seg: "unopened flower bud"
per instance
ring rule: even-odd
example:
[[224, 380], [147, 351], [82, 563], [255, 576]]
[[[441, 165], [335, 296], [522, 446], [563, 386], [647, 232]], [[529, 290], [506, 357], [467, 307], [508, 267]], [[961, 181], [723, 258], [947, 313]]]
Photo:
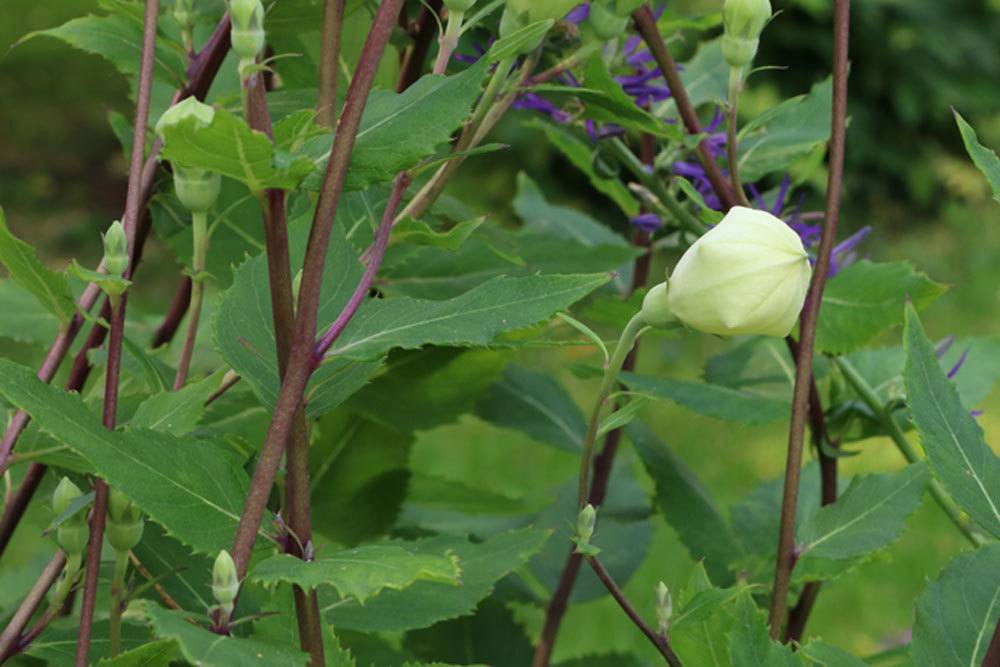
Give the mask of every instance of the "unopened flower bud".
[[668, 588], [664, 582], [660, 581], [655, 588], [656, 608], [656, 615], [658, 623], [658, 630], [661, 635], [666, 635], [669, 627], [669, 621], [672, 615], [673, 608], [672, 599]]
[[528, 23], [532, 23], [549, 19], [557, 20], [562, 18], [579, 3], [579, 0], [507, 0], [507, 10], [516, 14], [521, 17]]
[[194, 0], [176, 0], [172, 14], [175, 21], [182, 30], [190, 31], [193, 27], [195, 17]]
[[217, 173], [199, 168], [188, 168], [174, 163], [173, 168], [173, 180], [175, 193], [182, 205], [193, 213], [204, 213], [208, 211], [218, 198], [221, 188], [221, 176]]
[[[85, 512], [79, 511], [61, 522], [56, 530], [56, 540], [61, 549], [69, 556], [82, 554], [86, 549], [89, 532]], [[64, 476], [53, 493], [53, 511], [58, 518], [71, 508], [71, 504], [81, 498], [83, 494], [77, 486]]]
[[781, 220], [767, 212], [734, 206], [721, 222], [696, 241], [681, 257], [667, 284], [667, 304], [675, 317], [688, 327], [707, 333], [726, 336], [743, 335], [765, 335], [781, 337], [787, 335], [799, 316], [810, 281], [811, 269], [808, 256], [798, 235]]
[[156, 134], [163, 140], [165, 128], [175, 126], [189, 119], [193, 119], [197, 127], [206, 127], [212, 124], [216, 110], [211, 106], [201, 102], [193, 97], [188, 97], [167, 109], [158, 120], [155, 127]]
[[590, 9], [588, 17], [589, 24], [598, 38], [602, 40], [610, 40], [619, 37], [625, 32], [628, 22], [628, 15], [622, 16], [617, 13], [610, 0], [596, 0], [590, 3]]
[[724, 33], [722, 41], [722, 49], [725, 60], [731, 67], [742, 68], [751, 64], [756, 54], [760, 35], [773, 13], [769, 0], [725, 0], [723, 11]]
[[476, 0], [444, 0], [444, 4], [450, 12], [456, 12], [465, 13], [475, 5]]
[[63, 477], [60, 481], [53, 493], [52, 502], [54, 514], [58, 516], [62, 514], [68, 510], [71, 503], [83, 495], [80, 489], [67, 477]]
[[676, 322], [677, 318], [673, 315], [669, 306], [667, 296], [667, 283], [660, 283], [649, 290], [642, 301], [641, 315], [644, 323], [650, 326], [658, 328], [665, 328]]
[[114, 221], [102, 236], [104, 248], [103, 264], [107, 274], [114, 276], [123, 276], [129, 265], [128, 244], [123, 225], [118, 221]]
[[230, 36], [232, 48], [242, 61], [253, 61], [264, 47], [266, 38], [263, 27], [265, 11], [261, 0], [230, 0], [231, 28]]
[[109, 491], [106, 534], [109, 542], [116, 551], [126, 552], [132, 549], [141, 541], [144, 525], [142, 512], [129, 498], [116, 489], [112, 489]]
[[226, 550], [221, 550], [218, 555], [213, 565], [212, 578], [212, 590], [214, 599], [227, 613], [231, 612], [240, 587], [235, 564], [231, 556]]
[[589, 503], [578, 513], [577, 524], [577, 537], [580, 542], [587, 544], [593, 535], [596, 523], [596, 509]]

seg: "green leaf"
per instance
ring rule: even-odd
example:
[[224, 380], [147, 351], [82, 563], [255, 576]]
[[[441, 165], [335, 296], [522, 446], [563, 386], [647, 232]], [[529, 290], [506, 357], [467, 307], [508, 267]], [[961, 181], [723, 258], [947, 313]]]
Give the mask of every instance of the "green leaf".
[[248, 482], [246, 474], [223, 450], [204, 442], [177, 439], [166, 434], [144, 430], [108, 431], [78, 397], [43, 383], [30, 370], [7, 360], [0, 360], [0, 393], [11, 403], [27, 412], [43, 430], [81, 454], [107, 482], [127, 495], [154, 520], [183, 542], [201, 552], [213, 554], [229, 545], [239, 519]]
[[306, 589], [328, 586], [335, 588], [342, 599], [350, 598], [362, 603], [385, 589], [401, 590], [417, 581], [426, 580], [458, 585], [461, 572], [458, 560], [445, 552], [438, 554], [426, 553], [417, 545], [412, 546], [404, 542], [392, 542], [381, 544], [371, 544], [333, 553], [310, 562], [285, 554], [275, 555], [255, 565], [249, 574], [251, 580], [270, 586], [283, 582], [294, 584]]
[[474, 663], [498, 667], [522, 667], [531, 663], [534, 650], [523, 628], [515, 619], [511, 611], [494, 597], [480, 604], [475, 615], [463, 617], [439, 623], [429, 628], [407, 633], [403, 646], [417, 657], [425, 660], [438, 659], [451, 663], [465, 665]]
[[759, 611], [749, 591], [744, 591], [737, 597], [735, 608], [736, 621], [730, 635], [730, 649], [733, 667], [758, 667], [762, 666], [775, 667], [804, 665], [803, 661], [793, 652], [791, 647], [774, 641], [770, 637], [763, 613]]
[[[488, 67], [487, 59], [481, 59], [478, 63], [453, 76], [425, 75], [401, 94], [386, 90], [376, 90], [369, 96], [355, 143], [345, 186], [346, 190], [360, 190], [373, 183], [389, 181], [399, 172], [413, 167], [423, 159], [434, 154], [438, 146], [448, 141], [452, 133], [468, 116], [481, 90], [481, 84]], [[319, 169], [302, 184], [307, 189], [320, 189], [333, 138], [327, 135], [307, 142], [303, 150]]]
[[3, 210], [0, 208], [0, 261], [7, 270], [12, 280], [35, 297], [39, 304], [56, 317], [61, 324], [66, 324], [76, 312], [76, 307], [68, 284], [64, 275], [50, 270], [40, 262], [33, 247], [14, 237], [7, 226]]
[[313, 162], [305, 156], [290, 156], [278, 152], [266, 134], [251, 129], [243, 119], [225, 109], [216, 109], [211, 125], [203, 126], [195, 118], [188, 118], [164, 128], [164, 145], [160, 153], [163, 159], [190, 167], [196, 167], [215, 172], [242, 182], [253, 192], [258, 193], [267, 188], [293, 189], [315, 168]]
[[839, 272], [827, 285], [823, 296], [816, 336], [816, 351], [832, 354], [845, 354], [861, 347], [887, 329], [902, 324], [903, 305], [908, 300], [921, 309], [945, 292], [945, 287], [917, 271], [907, 262], [877, 263], [862, 260]]
[[791, 98], [757, 116], [740, 132], [739, 153], [740, 176], [747, 182], [755, 181], [770, 173], [787, 171], [793, 162], [811, 153], [815, 148], [828, 140], [831, 128], [832, 79], [828, 78], [813, 86], [809, 94]]
[[847, 490], [834, 503], [822, 507], [797, 527], [796, 540], [803, 556], [839, 559], [844, 559], [864, 555], [888, 545], [900, 535], [907, 519], [919, 505], [927, 482], [927, 468], [921, 463], [914, 463], [896, 473], [854, 476]]
[[[710, 41], [701, 43], [693, 58], [683, 64], [680, 75], [692, 105], [698, 107], [707, 103], [723, 104], [727, 98], [729, 67], [722, 54], [721, 37]], [[672, 99], [667, 99], [662, 107], [664, 115], [676, 116], [676, 105]], [[657, 115], [661, 115], [658, 109]]]
[[498, 40], [492, 45], [485, 58], [480, 59], [491, 63], [514, 57], [522, 52], [526, 48], [534, 48], [544, 37], [554, 24], [552, 18], [532, 23], [517, 29]]
[[587, 426], [581, 411], [563, 387], [552, 377], [531, 370], [521, 365], [511, 364], [504, 371], [502, 380], [494, 385], [489, 392], [476, 406], [476, 415], [497, 426], [522, 431], [535, 440], [572, 452], [578, 452], [585, 436]]
[[[110, 62], [118, 71], [128, 76], [138, 75], [142, 45], [142, 24], [123, 15], [94, 16], [89, 15], [71, 20], [60, 26], [27, 34], [19, 40], [17, 45], [39, 36], [53, 37], [83, 51], [101, 56]], [[154, 64], [154, 75], [175, 88], [182, 88], [186, 79], [186, 65], [181, 50], [169, 46], [170, 42], [162, 37], [157, 40]]]
[[799, 647], [799, 652], [805, 657], [823, 667], [866, 667], [867, 663], [840, 648], [821, 639], [815, 638], [809, 640], [806, 644]]
[[514, 277], [497, 277], [457, 297], [441, 301], [418, 300], [405, 297], [369, 301], [357, 314], [330, 350], [328, 355], [362, 360], [376, 358], [394, 348], [412, 349], [426, 345], [486, 345], [493, 341], [497, 334], [535, 324], [568, 307], [607, 282], [610, 277], [605, 274]]
[[175, 658], [178, 650], [177, 644], [172, 638], [151, 642], [129, 651], [124, 652], [113, 658], [104, 658], [97, 662], [97, 667], [168, 667]]
[[956, 391], [939, 365], [932, 345], [924, 332], [915, 309], [907, 305], [904, 344], [907, 359], [904, 374], [908, 404], [933, 473], [959, 505], [980, 525], [995, 537], [1000, 537], [1000, 460], [984, 440], [983, 432], [960, 400]]
[[553, 145], [580, 171], [588, 178], [594, 188], [612, 200], [627, 217], [634, 217], [639, 211], [638, 203], [626, 186], [618, 178], [606, 178], [597, 174], [593, 166], [593, 158], [594, 150], [574, 133], [567, 129], [535, 119], [524, 124], [542, 131]]
[[204, 667], [226, 667], [255, 664], [282, 667], [304, 666], [308, 664], [309, 655], [287, 646], [276, 646], [251, 639], [238, 638], [220, 635], [189, 622], [190, 616], [186, 613], [163, 609], [147, 601], [136, 605], [138, 612], [144, 614], [156, 636], [175, 640], [183, 657], [191, 663]]
[[[216, 554], [212, 553], [210, 557], [194, 553], [180, 542], [167, 535], [161, 527], [155, 524], [147, 524], [144, 529], [142, 539], [132, 551], [151, 576], [184, 610], [206, 610], [215, 604], [211, 590], [213, 561]], [[158, 595], [153, 591], [149, 591], [145, 597], [153, 598]]]
[[485, 216], [458, 223], [446, 231], [436, 231], [426, 223], [409, 217], [405, 218], [393, 228], [392, 241], [420, 246], [431, 246], [453, 251], [461, 247], [473, 232], [487, 220]]
[[457, 555], [462, 571], [462, 585], [457, 587], [444, 582], [420, 581], [401, 591], [386, 590], [362, 606], [354, 601], [331, 601], [323, 610], [325, 618], [339, 629], [356, 630], [367, 632], [418, 629], [428, 627], [439, 621], [467, 615], [473, 612], [480, 601], [490, 595], [496, 582], [519, 567], [540, 550], [548, 537], [549, 532], [535, 529], [523, 529], [493, 536], [479, 543], [470, 542], [463, 537], [441, 536], [420, 541], [422, 552], [438, 554], [449, 551]]
[[185, 435], [193, 430], [199, 422], [204, 411], [206, 401], [220, 385], [221, 371], [202, 380], [188, 385], [179, 390], [161, 392], [152, 396], [139, 405], [129, 423], [129, 427], [154, 430], [177, 436]]
[[713, 580], [727, 585], [732, 580], [731, 567], [744, 551], [728, 523], [707, 490], [683, 462], [642, 423], [632, 423], [626, 432], [655, 485], [655, 500], [661, 513], [676, 531], [694, 560], [702, 562]]
[[[78, 635], [78, 623], [66, 624], [58, 624], [54, 623], [25, 649], [24, 654], [44, 661], [49, 665], [73, 665]], [[93, 624], [89, 656], [92, 661], [107, 657], [110, 651], [109, 624], [107, 620], [96, 620]], [[150, 641], [149, 633], [146, 628], [126, 621], [122, 625], [122, 650], [127, 652], [136, 649]]]
[[1000, 544], [991, 544], [954, 558], [945, 568], [938, 579], [930, 583], [917, 601], [916, 615], [910, 652], [916, 667], [942, 667], [956, 665], [967, 665], [977, 667], [981, 665], [1000, 615]]
[[954, 108], [953, 112], [967, 152], [974, 163], [987, 179], [992, 190], [994, 200], [1000, 201], [1000, 159], [994, 151], [982, 145], [979, 141], [975, 131]]
[[29, 292], [18, 285], [13, 280], [3, 279], [0, 283], [0, 308], [5, 315], [0, 320], [0, 336], [20, 342], [44, 345], [50, 344], [58, 331], [60, 320]]
[[721, 386], [674, 379], [644, 376], [633, 373], [623, 373], [620, 378], [631, 390], [657, 398], [669, 400], [699, 414], [720, 419], [751, 424], [759, 424], [788, 419], [790, 412], [790, 403], [785, 400], [774, 399], [744, 391]]

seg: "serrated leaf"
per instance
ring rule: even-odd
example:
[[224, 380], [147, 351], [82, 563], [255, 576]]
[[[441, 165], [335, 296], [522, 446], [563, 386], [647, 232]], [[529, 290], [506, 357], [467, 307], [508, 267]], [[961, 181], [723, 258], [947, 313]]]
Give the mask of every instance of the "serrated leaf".
[[707, 490], [681, 460], [642, 423], [634, 423], [629, 426], [626, 433], [655, 484], [655, 499], [660, 512], [676, 531], [694, 560], [703, 562], [713, 581], [725, 584], [732, 580], [731, 565], [741, 557], [743, 549], [729, 525]]
[[97, 662], [97, 667], [167, 667], [176, 656], [178, 648], [176, 643], [172, 638], [148, 643], [131, 650], [124, 652], [113, 658], [104, 658]]
[[521, 667], [530, 664], [534, 651], [530, 641], [510, 610], [494, 597], [481, 603], [474, 616], [468, 616], [439, 623], [429, 628], [408, 632], [403, 643], [404, 647], [416, 657], [427, 660], [436, 659], [462, 665], [475, 663], [497, 667]]
[[469, 542], [465, 537], [441, 536], [421, 541], [423, 553], [439, 553], [451, 550], [458, 558], [462, 571], [462, 585], [457, 587], [446, 583], [426, 581], [418, 582], [402, 591], [386, 590], [362, 606], [353, 601], [330, 601], [323, 610], [325, 618], [337, 628], [367, 632], [390, 631], [425, 628], [439, 621], [460, 617], [472, 613], [479, 602], [491, 593], [496, 582], [512, 571], [520, 567], [540, 549], [548, 537], [548, 532], [534, 529], [523, 529], [493, 536], [480, 543]]
[[76, 312], [76, 307], [68, 284], [64, 275], [50, 270], [40, 262], [34, 248], [13, 236], [9, 229], [2, 209], [0, 209], [0, 260], [14, 282], [27, 291], [49, 312], [57, 318], [61, 324], [67, 323]]
[[253, 192], [259, 193], [268, 188], [292, 189], [315, 168], [313, 162], [305, 156], [289, 156], [280, 154], [266, 135], [250, 128], [243, 119], [224, 109], [216, 109], [211, 124], [204, 126], [197, 119], [187, 118], [164, 128], [164, 145], [160, 152], [163, 159], [190, 167], [196, 167], [215, 172], [242, 182]]
[[994, 151], [981, 144], [974, 129], [957, 111], [953, 109], [954, 116], [967, 151], [973, 162], [986, 178], [992, 190], [994, 200], [1000, 202], [1000, 159]]
[[632, 391], [671, 401], [701, 415], [750, 424], [759, 424], [788, 419], [791, 410], [789, 401], [775, 399], [743, 391], [721, 386], [668, 378], [653, 377], [630, 373], [623, 373], [620, 378]]
[[778, 171], [785, 172], [797, 160], [807, 155], [830, 138], [831, 124], [832, 78], [816, 84], [808, 94], [789, 99], [757, 116], [740, 132], [739, 153], [740, 176], [748, 182], [755, 181], [770, 173]]
[[234, 665], [260, 664], [277, 667], [300, 667], [308, 664], [309, 656], [296, 649], [285, 646], [276, 646], [256, 640], [219, 635], [189, 621], [190, 616], [182, 612], [164, 609], [146, 601], [138, 611], [144, 614], [156, 636], [175, 640], [184, 658], [194, 664], [204, 667], [230, 667]]
[[765, 665], [769, 667], [800, 666], [805, 663], [793, 652], [791, 647], [774, 641], [770, 637], [763, 613], [757, 608], [752, 596], [748, 591], [743, 591], [736, 600], [735, 610], [736, 621], [730, 634], [730, 650], [733, 667], [759, 667]]
[[822, 507], [798, 526], [796, 533], [798, 548], [805, 556], [822, 558], [843, 559], [864, 555], [886, 546], [901, 534], [906, 520], [919, 505], [927, 480], [926, 467], [921, 463], [914, 463], [896, 473], [855, 476], [849, 487], [834, 503]]
[[457, 250], [481, 224], [485, 222], [487, 218], [483, 217], [463, 221], [444, 231], [437, 231], [430, 227], [427, 223], [407, 217], [393, 228], [392, 241], [419, 246], [431, 246], [453, 251]]
[[499, 427], [520, 430], [535, 440], [571, 452], [578, 452], [586, 433], [586, 422], [580, 409], [566, 391], [554, 378], [517, 364], [510, 364], [504, 372], [502, 380], [496, 383], [476, 406], [477, 416]]
[[320, 557], [310, 562], [285, 554], [275, 555], [255, 565], [249, 574], [251, 580], [270, 586], [283, 582], [295, 584], [308, 590], [328, 585], [336, 589], [342, 599], [351, 598], [363, 603], [384, 589], [402, 590], [417, 581], [425, 580], [459, 585], [461, 570], [456, 558], [444, 552], [437, 554], [426, 553], [418, 546], [412, 546], [404, 542], [366, 545]]
[[915, 309], [908, 305], [906, 309], [906, 324], [904, 335], [906, 358], [904, 377], [909, 407], [933, 474], [955, 500], [978, 524], [995, 537], [1000, 537], [1000, 459], [985, 442], [982, 430], [971, 416], [938, 363], [933, 346], [927, 338]]
[[177, 439], [165, 434], [144, 430], [108, 431], [78, 397], [41, 382], [30, 370], [7, 360], [0, 360], [0, 392], [8, 401], [27, 412], [43, 430], [81, 454], [111, 486], [122, 491], [153, 519], [182, 541], [201, 552], [213, 554], [229, 545], [239, 519], [248, 482], [246, 474], [224, 450], [205, 442]]
[[357, 314], [330, 350], [328, 355], [362, 360], [376, 358], [394, 348], [412, 349], [425, 345], [485, 345], [493, 341], [497, 334], [535, 324], [572, 305], [608, 281], [610, 276], [603, 274], [513, 277], [497, 277], [457, 297], [441, 301], [418, 300], [405, 297], [369, 301]]
[[956, 665], [975, 667], [981, 665], [1000, 615], [1000, 544], [991, 544], [957, 557], [948, 564], [938, 579], [930, 583], [917, 601], [915, 622], [910, 652], [916, 667], [949, 667]]
[[201, 418], [205, 408], [205, 402], [220, 385], [221, 372], [174, 391], [161, 392], [150, 397], [139, 405], [129, 423], [130, 427], [159, 431], [177, 436], [181, 436], [194, 430]]
[[908, 262], [876, 263], [862, 260], [841, 271], [829, 281], [824, 292], [816, 335], [816, 351], [832, 354], [846, 354], [861, 347], [886, 329], [902, 324], [903, 304], [908, 301], [921, 309], [945, 292], [945, 287], [913, 269]]

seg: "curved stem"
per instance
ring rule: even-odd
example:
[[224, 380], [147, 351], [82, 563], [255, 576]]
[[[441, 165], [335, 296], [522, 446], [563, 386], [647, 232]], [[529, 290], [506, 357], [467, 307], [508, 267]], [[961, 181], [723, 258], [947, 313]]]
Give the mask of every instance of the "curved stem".
[[589, 485], [590, 471], [594, 454], [595, 443], [602, 413], [608, 397], [614, 387], [623, 364], [645, 325], [641, 314], [636, 314], [627, 324], [607, 365], [589, 421], [582, 449], [578, 486], [578, 509], [582, 509], [586, 504]]
[[173, 386], [173, 390], [178, 390], [186, 384], [194, 349], [203, 301], [204, 291], [204, 274], [206, 267], [206, 259], [209, 240], [207, 217], [205, 212], [192, 213], [193, 250], [192, 263], [192, 282], [187, 331]]
[[[845, 357], [834, 357], [834, 363], [865, 404], [867, 405], [907, 462], [914, 463], [921, 460], [919, 453], [909, 442], [901, 427], [886, 410], [881, 400], [859, 372]], [[985, 543], [984, 539], [972, 530], [963, 518], [961, 509], [948, 495], [937, 479], [931, 478], [929, 488], [933, 498], [949, 518], [975, 548]]]
[[730, 175], [730, 181], [736, 197], [741, 205], [749, 207], [749, 202], [743, 189], [739, 174], [738, 143], [738, 107], [739, 97], [742, 91], [743, 81], [741, 69], [730, 67], [727, 106], [727, 158]]

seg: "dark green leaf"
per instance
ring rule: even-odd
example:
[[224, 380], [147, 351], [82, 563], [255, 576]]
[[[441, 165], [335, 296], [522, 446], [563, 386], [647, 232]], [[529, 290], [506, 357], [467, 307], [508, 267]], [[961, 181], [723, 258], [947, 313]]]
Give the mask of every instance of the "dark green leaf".
[[759, 611], [749, 591], [744, 591], [737, 599], [735, 607], [736, 621], [730, 635], [730, 648], [733, 667], [760, 667], [765, 665], [769, 667], [796, 666], [805, 664], [793, 651], [791, 647], [774, 641], [770, 638], [763, 613]]
[[176, 642], [170, 639], [151, 642], [120, 654], [114, 658], [105, 658], [96, 663], [98, 667], [167, 667], [176, 656], [178, 648]]
[[427, 660], [436, 659], [463, 665], [478, 663], [492, 667], [522, 667], [531, 663], [534, 650], [522, 627], [516, 622], [511, 612], [501, 602], [491, 599], [480, 604], [475, 615], [463, 617], [443, 622], [426, 629], [408, 632], [403, 645], [417, 657]]
[[751, 424], [759, 424], [788, 419], [791, 404], [787, 401], [774, 399], [744, 391], [736, 390], [721, 386], [667, 378], [657, 378], [630, 373], [623, 373], [621, 379], [631, 390], [658, 398], [672, 401], [701, 415]]

